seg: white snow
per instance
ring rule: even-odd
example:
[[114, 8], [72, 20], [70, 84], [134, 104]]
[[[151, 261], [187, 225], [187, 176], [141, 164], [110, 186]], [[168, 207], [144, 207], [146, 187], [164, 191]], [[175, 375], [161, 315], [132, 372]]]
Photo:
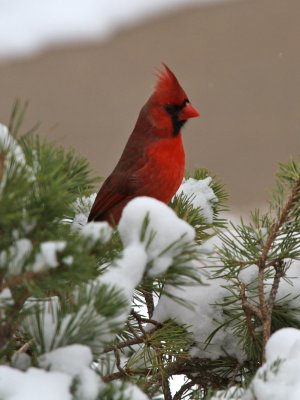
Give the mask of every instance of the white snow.
[[[118, 228], [124, 246], [127, 247], [135, 243], [143, 243], [144, 249], [147, 255], [148, 270], [147, 273], [152, 276], [164, 273], [172, 263], [174, 258], [178, 255], [186, 245], [193, 243], [195, 236], [195, 230], [189, 224], [177, 217], [176, 213], [170, 208], [163, 203], [155, 199], [147, 197], [138, 197], [129, 202], [123, 211]], [[143, 226], [146, 215], [149, 220], [144, 239], [141, 242], [141, 236], [143, 232]]]
[[127, 384], [127, 385], [124, 391], [124, 395], [125, 399], [132, 400], [149, 400], [148, 396], [144, 393], [136, 386], [132, 384]]
[[[24, 165], [26, 164], [26, 161], [25, 156], [20, 146], [19, 146], [17, 142], [9, 132], [7, 127], [4, 125], [0, 123], [0, 150], [2, 150], [6, 153], [6, 157], [10, 162], [13, 157], [13, 160], [19, 164]], [[1, 2], [0, 5], [1, 7]]]
[[[147, 197], [138, 197], [129, 202], [124, 209], [119, 224], [118, 228], [124, 247], [122, 254], [104, 273], [99, 279], [99, 282], [111, 285], [121, 289], [123, 294], [128, 301], [128, 307], [130, 306], [135, 288], [142, 279], [145, 273], [154, 276], [164, 273], [171, 266], [174, 259], [182, 250], [186, 246], [193, 243], [195, 235], [194, 229], [184, 221], [178, 218], [174, 211], [163, 203], [155, 199]], [[124, 309], [123, 313], [119, 317], [119, 321], [125, 321], [128, 313], [128, 309]], [[148, 225], [145, 230], [144, 223], [146, 215], [148, 219]]]
[[284, 328], [274, 333], [268, 342], [266, 346], [266, 358], [268, 362], [275, 362], [278, 358], [283, 360], [291, 357], [296, 354], [300, 358], [300, 330], [293, 328]]
[[0, 59], [6, 59], [24, 56], [34, 53], [50, 45], [62, 43], [104, 39], [121, 28], [125, 27], [162, 13], [185, 7], [191, 4], [211, 4], [221, 0], [153, 0], [149, 1], [133, 0], [116, 0], [112, 2], [93, 0], [17, 0], [0, 0]]
[[12, 366], [20, 370], [26, 371], [31, 365], [31, 357], [26, 353], [18, 351], [17, 351], [12, 355], [11, 366]]
[[0, 311], [1, 309], [0, 321], [4, 321], [7, 316], [7, 310], [8, 312], [8, 316], [10, 311], [9, 312], [8, 306], [13, 306], [14, 304], [14, 300], [12, 296], [11, 290], [8, 288], [4, 288], [0, 293]]
[[[86, 286], [87, 299], [85, 304], [79, 306], [77, 310], [72, 313], [62, 314], [59, 298], [54, 296], [46, 299], [29, 298], [24, 305], [28, 309], [32, 308], [32, 313], [28, 315], [24, 319], [20, 328], [23, 332], [33, 338], [39, 352], [44, 351], [49, 352], [62, 346], [66, 346], [81, 337], [81, 344], [88, 345], [95, 354], [99, 354], [105, 343], [113, 340], [117, 324], [124, 319], [119, 316], [123, 314], [123, 310], [118, 310], [116, 314], [109, 317], [101, 314], [101, 310], [95, 309], [95, 298], [101, 282], [96, 281]], [[74, 301], [78, 298], [78, 294], [74, 289]], [[35, 313], [37, 307], [39, 312]]]
[[[206, 275], [202, 277], [203, 285], [199, 286], [189, 285], [173, 287], [166, 286], [165, 290], [173, 296], [188, 300], [188, 302], [192, 304], [193, 308], [188, 308], [182, 305], [165, 295], [162, 295], [154, 311], [153, 319], [162, 322], [172, 318], [179, 324], [184, 324], [189, 326], [189, 331], [193, 334], [195, 341], [194, 347], [190, 350], [190, 354], [195, 357], [206, 357], [211, 359], [215, 359], [228, 354], [236, 358], [240, 361], [244, 360], [246, 356], [230, 327], [223, 327], [217, 332], [208, 346], [206, 346], [205, 342], [209, 335], [219, 326], [227, 320], [227, 317], [223, 314], [221, 306], [214, 305], [222, 303], [225, 297], [229, 295], [228, 290], [224, 287], [229, 284], [225, 279], [221, 278], [215, 279], [211, 279], [210, 273], [211, 269], [205, 269]], [[282, 279], [279, 286], [277, 297], [278, 301], [282, 299], [289, 300], [295, 309], [300, 309], [300, 261], [294, 261], [286, 273], [286, 280]], [[256, 265], [252, 265], [242, 269], [238, 276], [239, 280], [247, 285], [251, 285], [252, 295], [252, 301], [255, 301], [255, 288], [257, 288], [257, 279], [258, 269]], [[213, 247], [217, 240], [214, 238], [207, 242], [205, 249], [205, 253], [202, 258], [202, 265], [195, 263], [195, 265], [203, 271], [203, 266], [207, 263], [212, 266], [214, 260], [205, 259], [209, 256], [208, 249], [214, 256]], [[267, 296], [271, 288], [271, 284], [272, 280], [270, 278], [269, 284], [266, 284], [265, 292]], [[258, 303], [258, 296], [256, 300]]]
[[214, 396], [209, 400], [241, 400], [244, 393], [244, 389], [233, 386], [226, 390], [219, 391], [214, 394]]
[[91, 222], [82, 227], [82, 228], [80, 232], [82, 236], [90, 238], [93, 243], [97, 243], [98, 242], [103, 243], [107, 243], [111, 237], [113, 231], [109, 224], [106, 222]]
[[[5, 187], [7, 181], [13, 172], [21, 173], [25, 169], [27, 173], [27, 177], [23, 179], [27, 179], [31, 182], [33, 182], [35, 178], [32, 168], [26, 165], [26, 158], [24, 153], [21, 147], [16, 140], [10, 133], [7, 127], [0, 123], [0, 154], [4, 153], [4, 161], [1, 160], [1, 170], [2, 168], [0, 179], [0, 196], [1, 196]], [[35, 220], [28, 221], [25, 209], [24, 210], [24, 219], [21, 223], [25, 231], [29, 232], [33, 228], [35, 224]]]
[[[21, 330], [23, 331], [34, 339], [38, 351], [44, 351], [48, 352], [61, 346], [66, 346], [68, 343], [68, 338], [72, 335], [76, 336], [81, 325], [81, 320], [87, 311], [88, 311], [86, 307], [82, 307], [77, 311], [76, 315], [71, 314], [67, 314], [63, 316], [59, 315], [61, 311], [60, 303], [58, 297], [53, 296], [42, 300], [32, 297], [28, 299], [25, 304], [25, 309], [32, 309], [32, 313], [27, 316], [22, 323]], [[34, 311], [38, 309], [38, 314]], [[95, 311], [94, 319], [97, 315]]]
[[121, 290], [123, 295], [127, 301], [128, 306], [123, 309], [119, 314], [116, 319], [117, 322], [121, 323], [126, 321], [131, 304], [135, 287], [137, 286], [142, 279], [145, 271], [147, 260], [147, 256], [143, 246], [139, 243], [134, 243], [124, 249], [120, 258], [114, 261], [113, 265], [110, 266], [99, 279], [99, 283], [113, 286]]
[[[100, 278], [100, 282], [106, 284], [117, 286], [117, 287], [122, 289], [124, 294], [128, 300], [129, 304], [131, 302], [133, 291], [138, 284], [141, 280], [144, 274], [147, 261], [147, 256], [145, 251], [143, 247], [140, 243], [136, 243], [128, 246], [124, 250], [122, 254], [121, 258], [117, 259], [114, 263]], [[127, 316], [127, 310], [125, 310], [125, 315], [125, 319]]]
[[22, 272], [22, 270], [32, 250], [32, 244], [30, 240], [26, 238], [22, 238], [17, 240], [6, 250], [2, 250], [0, 254], [0, 267], [4, 268], [8, 268], [8, 273], [12, 275], [16, 275]]
[[68, 265], [68, 266], [72, 265], [74, 261], [74, 257], [71, 255], [67, 256], [62, 259], [63, 264]]
[[0, 366], [0, 398], [7, 400], [71, 400], [72, 396], [69, 391], [72, 381], [72, 376], [59, 372], [50, 372], [35, 368], [30, 368], [25, 372], [6, 366]]
[[14, 301], [13, 302], [12, 294], [9, 288], [4, 288], [0, 293], [0, 304], [2, 303], [6, 304], [10, 304], [12, 305]]
[[36, 254], [35, 260], [33, 264], [32, 269], [35, 273], [41, 271], [51, 268], [56, 268], [59, 264], [57, 257], [57, 252], [62, 252], [65, 248], [67, 243], [64, 241], [48, 241], [40, 244], [40, 252]]
[[243, 283], [246, 285], [249, 285], [257, 279], [258, 273], [258, 269], [257, 265], [253, 264], [246, 268], [242, 268], [238, 275], [238, 279]]
[[[85, 346], [75, 344], [69, 346], [63, 347], [44, 354], [38, 357], [39, 366], [44, 369], [29, 368], [24, 372], [17, 369], [6, 366], [0, 366], [0, 398], [4, 400], [70, 400], [74, 398], [82, 400], [95, 400], [101, 398], [101, 392], [105, 387], [100, 378], [91, 367], [93, 357], [89, 348]], [[122, 385], [121, 382], [114, 382], [116, 397], [121, 397], [127, 400], [145, 400], [149, 398], [136, 386], [129, 383]], [[71, 394], [72, 385], [76, 379], [75, 393]]]
[[211, 187], [210, 186], [212, 179], [210, 176], [202, 180], [197, 180], [193, 178], [188, 179], [183, 181], [176, 194], [178, 196], [182, 194], [188, 198], [192, 204], [194, 208], [201, 208], [201, 211], [208, 224], [213, 222], [213, 211], [212, 204], [218, 200]]
[[95, 400], [101, 387], [100, 378], [90, 367], [93, 360], [93, 356], [89, 347], [76, 344], [54, 350], [52, 352], [46, 353], [39, 357], [38, 362], [42, 368], [52, 371], [63, 372], [78, 380], [78, 386], [76, 390], [76, 396], [81, 399], [88, 400]]
[[4, 160], [1, 160], [0, 169], [0, 197], [6, 184], [8, 177], [9, 172], [12, 168], [14, 170], [26, 165], [26, 161], [25, 156], [21, 148], [17, 142], [10, 133], [7, 127], [0, 123], [0, 155], [3, 154], [4, 156]]
[[281, 400], [285, 399], [292, 400], [300, 400], [300, 383], [299, 379], [300, 361], [300, 330], [293, 328], [283, 328], [272, 335], [269, 340], [266, 347], [266, 362], [263, 366], [259, 368], [254, 377], [247, 391], [241, 388], [233, 387], [227, 390], [219, 391], [210, 400]]
[[[57, 328], [58, 314], [60, 308], [59, 299], [54, 296], [50, 298], [41, 300], [31, 297], [26, 300], [24, 308], [29, 309], [31, 308], [40, 310], [37, 314], [33, 309], [33, 313], [26, 316], [20, 329], [23, 330], [33, 338], [36, 344], [38, 351], [46, 350], [44, 351], [49, 351], [59, 343], [65, 332], [64, 330], [69, 320], [68, 316], [63, 319], [59, 329]], [[42, 333], [42, 342], [41, 339], [41, 335]]]
[[281, 400], [283, 399], [296, 400], [300, 399], [300, 383], [299, 379], [300, 361], [300, 330], [292, 328], [284, 328], [274, 333], [269, 340], [266, 347], [266, 362], [257, 372], [248, 390], [242, 400]]
[[[195, 340], [195, 345], [191, 348], [190, 353], [193, 357], [201, 357], [205, 358], [216, 359], [221, 356], [230, 355], [237, 358], [241, 361], [246, 358], [231, 330], [223, 328], [218, 331], [209, 345], [207, 346], [205, 342], [208, 337], [225, 319], [221, 307], [216, 306], [215, 303], [221, 303], [228, 292], [223, 286], [226, 282], [222, 279], [209, 279], [209, 275], [202, 277], [203, 285], [189, 285], [173, 287], [166, 287], [165, 290], [172, 295], [186, 300], [193, 307], [187, 307], [175, 301], [168, 296], [162, 295], [154, 311], [153, 319], [160, 322], [170, 319], [174, 319], [178, 324], [189, 325], [188, 330], [192, 333]], [[202, 264], [197, 266], [202, 270]]]

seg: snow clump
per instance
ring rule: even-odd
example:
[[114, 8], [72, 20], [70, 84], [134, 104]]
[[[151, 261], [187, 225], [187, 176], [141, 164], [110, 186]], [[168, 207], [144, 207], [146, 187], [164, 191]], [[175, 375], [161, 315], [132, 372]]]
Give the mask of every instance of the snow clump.
[[210, 176], [202, 180], [199, 180], [192, 178], [183, 181], [176, 194], [178, 196], [183, 195], [187, 197], [190, 201], [194, 208], [201, 208], [201, 212], [205, 219], [207, 223], [213, 223], [213, 203], [217, 201], [217, 198], [213, 190], [210, 186], [212, 179]]
[[90, 238], [91, 240], [94, 244], [98, 242], [105, 243], [107, 243], [111, 237], [112, 233], [112, 229], [110, 225], [106, 222], [91, 222], [82, 227], [82, 228], [80, 232], [82, 236]]
[[268, 400], [272, 398], [272, 400], [281, 400], [287, 398], [290, 400], [298, 400], [300, 396], [299, 369], [300, 371], [300, 330], [293, 328], [284, 328], [274, 333], [269, 340], [266, 347], [266, 362], [257, 372], [247, 392], [241, 400]]
[[[208, 358], [213, 360], [223, 356], [229, 355], [237, 358], [240, 362], [246, 358], [230, 328], [223, 328], [218, 330], [211, 342], [207, 346], [206, 341], [212, 332], [225, 322], [225, 316], [221, 307], [215, 304], [221, 303], [228, 294], [227, 290], [224, 286], [227, 282], [221, 278], [212, 280], [208, 273], [202, 277], [203, 285], [199, 286], [195, 286], [192, 281], [190, 287], [187, 283], [183, 286], [166, 286], [165, 291], [178, 298], [188, 299], [189, 303], [192, 307], [188, 307], [173, 300], [170, 296], [162, 295], [156, 307], [152, 318], [159, 322], [163, 322], [169, 319], [172, 319], [181, 325], [187, 325], [195, 340], [195, 345], [190, 350], [190, 354], [194, 357]], [[195, 262], [196, 266], [202, 270], [203, 266]], [[153, 327], [149, 324], [149, 328]]]
[[284, 328], [275, 332], [270, 338], [266, 346], [266, 362], [263, 366], [259, 368], [254, 377], [247, 390], [241, 388], [233, 387], [227, 390], [219, 391], [210, 400], [282, 400], [287, 398], [290, 400], [299, 400], [300, 396], [299, 370], [300, 368], [300, 330], [293, 328]]
[[57, 254], [65, 249], [67, 243], [64, 241], [48, 241], [40, 244], [40, 252], [36, 254], [35, 261], [33, 264], [32, 269], [35, 273], [36, 272], [58, 267], [59, 263], [57, 259]]
[[[118, 229], [124, 248], [120, 258], [115, 261], [99, 279], [99, 282], [111, 285], [121, 289], [128, 300], [128, 305], [130, 305], [135, 287], [137, 286], [142, 279], [146, 271], [151, 276], [162, 274], [172, 265], [174, 258], [182, 252], [182, 249], [194, 242], [195, 234], [194, 228], [184, 221], [177, 217], [174, 211], [163, 203], [153, 198], [145, 197], [138, 197], [129, 202], [124, 209], [121, 218]], [[125, 321], [129, 310], [124, 310], [122, 317]], [[145, 226], [145, 217], [147, 222]]]
[[85, 400], [96, 400], [101, 390], [104, 386], [99, 377], [90, 367], [93, 360], [92, 354], [89, 348], [85, 346], [75, 344], [65, 347], [60, 348], [44, 354], [38, 358], [39, 366], [45, 369], [30, 368], [24, 372], [17, 369], [6, 366], [0, 366], [0, 398], [7, 400], [56, 400], [60, 399], [67, 400], [71, 400], [73, 397], [71, 393], [74, 381], [76, 378], [76, 397]]
[[68, 346], [59, 348], [40, 356], [38, 360], [40, 366], [49, 371], [61, 372], [71, 376], [73, 379], [77, 378], [76, 397], [81, 399], [92, 400], [96, 399], [101, 387], [100, 378], [90, 367], [93, 360], [93, 356], [89, 347], [78, 344], [74, 344]]
[[[151, 277], [164, 273], [172, 263], [175, 257], [181, 253], [183, 247], [193, 242], [195, 237], [195, 230], [186, 222], [177, 217], [176, 213], [169, 207], [163, 203], [153, 198], [147, 197], [138, 197], [129, 202], [124, 209], [118, 228], [123, 243], [125, 248], [137, 244], [142, 246], [146, 254], [147, 262], [150, 266], [148, 273]], [[147, 229], [144, 229], [145, 218], [148, 219]], [[143, 237], [143, 230], [145, 230]]]
[[65, 400], [71, 400], [72, 396], [69, 390], [72, 383], [72, 376], [59, 372], [50, 372], [40, 369], [34, 368], [30, 368], [25, 372], [6, 366], [0, 366], [0, 398], [7, 400], [56, 400], [60, 399]]
[[77, 199], [74, 204], [73, 206], [75, 214], [75, 216], [72, 222], [72, 229], [76, 231], [82, 230], [80, 229], [87, 224], [88, 217], [93, 204], [96, 198], [97, 193], [95, 193], [89, 196], [83, 196]]
[[22, 238], [17, 240], [6, 250], [2, 250], [0, 253], [0, 267], [7, 268], [10, 275], [16, 275], [21, 273], [23, 268], [31, 253], [33, 247], [32, 242], [26, 238]]

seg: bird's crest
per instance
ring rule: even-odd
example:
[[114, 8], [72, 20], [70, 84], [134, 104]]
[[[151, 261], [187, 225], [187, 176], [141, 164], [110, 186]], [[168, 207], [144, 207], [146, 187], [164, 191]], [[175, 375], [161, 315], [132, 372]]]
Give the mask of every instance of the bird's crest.
[[166, 64], [163, 64], [164, 70], [157, 72], [158, 81], [155, 87], [154, 95], [157, 100], [161, 103], [165, 104], [169, 103], [176, 104], [180, 104], [188, 98], [186, 94], [180, 85], [174, 73], [170, 70]]

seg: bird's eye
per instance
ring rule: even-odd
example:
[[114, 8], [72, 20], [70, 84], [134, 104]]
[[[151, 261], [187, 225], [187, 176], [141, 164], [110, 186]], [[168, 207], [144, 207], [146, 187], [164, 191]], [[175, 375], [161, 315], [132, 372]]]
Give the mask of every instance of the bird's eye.
[[170, 115], [174, 115], [178, 113], [180, 111], [181, 107], [181, 106], [176, 105], [172, 104], [167, 104], [166, 106], [165, 104], [165, 109]]
[[187, 100], [186, 98], [180, 105], [174, 104], [170, 104], [170, 103], [165, 105], [165, 110], [171, 115], [175, 115], [179, 113], [189, 102], [188, 98]]

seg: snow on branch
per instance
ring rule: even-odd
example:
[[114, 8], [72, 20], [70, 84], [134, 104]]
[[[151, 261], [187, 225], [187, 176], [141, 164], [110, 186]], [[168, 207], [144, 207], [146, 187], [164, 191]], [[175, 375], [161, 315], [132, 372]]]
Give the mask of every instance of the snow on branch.
[[267, 342], [266, 349], [266, 363], [258, 369], [247, 390], [234, 386], [227, 390], [218, 391], [210, 400], [270, 400], [294, 399], [296, 400], [300, 398], [299, 374], [300, 362], [300, 330], [293, 328], [284, 328], [274, 333]]
[[118, 228], [119, 233], [124, 246], [124, 249], [119, 258], [117, 258], [105, 273], [101, 276], [100, 281], [103, 283], [110, 284], [122, 289], [128, 300], [128, 304], [131, 303], [134, 289], [141, 281], [144, 275], [153, 276], [164, 274], [172, 264], [174, 260], [185, 248], [194, 242], [195, 232], [191, 226], [176, 216], [175, 212], [167, 206], [156, 199], [145, 197], [139, 197], [128, 203], [123, 212]]
[[200, 208], [202, 213], [205, 218], [207, 223], [211, 224], [213, 221], [213, 203], [218, 201], [218, 199], [210, 185], [211, 185], [212, 179], [211, 177], [204, 178], [206, 179], [198, 180], [193, 178], [189, 178], [183, 181], [181, 185], [176, 194], [178, 196], [183, 195], [187, 197], [194, 208]]
[[24, 153], [21, 148], [17, 142], [9, 132], [7, 127], [4, 125], [0, 123], [0, 148], [2, 153], [3, 151], [6, 157], [8, 163], [12, 161], [12, 159], [19, 164], [24, 165], [26, 164], [26, 161]]

